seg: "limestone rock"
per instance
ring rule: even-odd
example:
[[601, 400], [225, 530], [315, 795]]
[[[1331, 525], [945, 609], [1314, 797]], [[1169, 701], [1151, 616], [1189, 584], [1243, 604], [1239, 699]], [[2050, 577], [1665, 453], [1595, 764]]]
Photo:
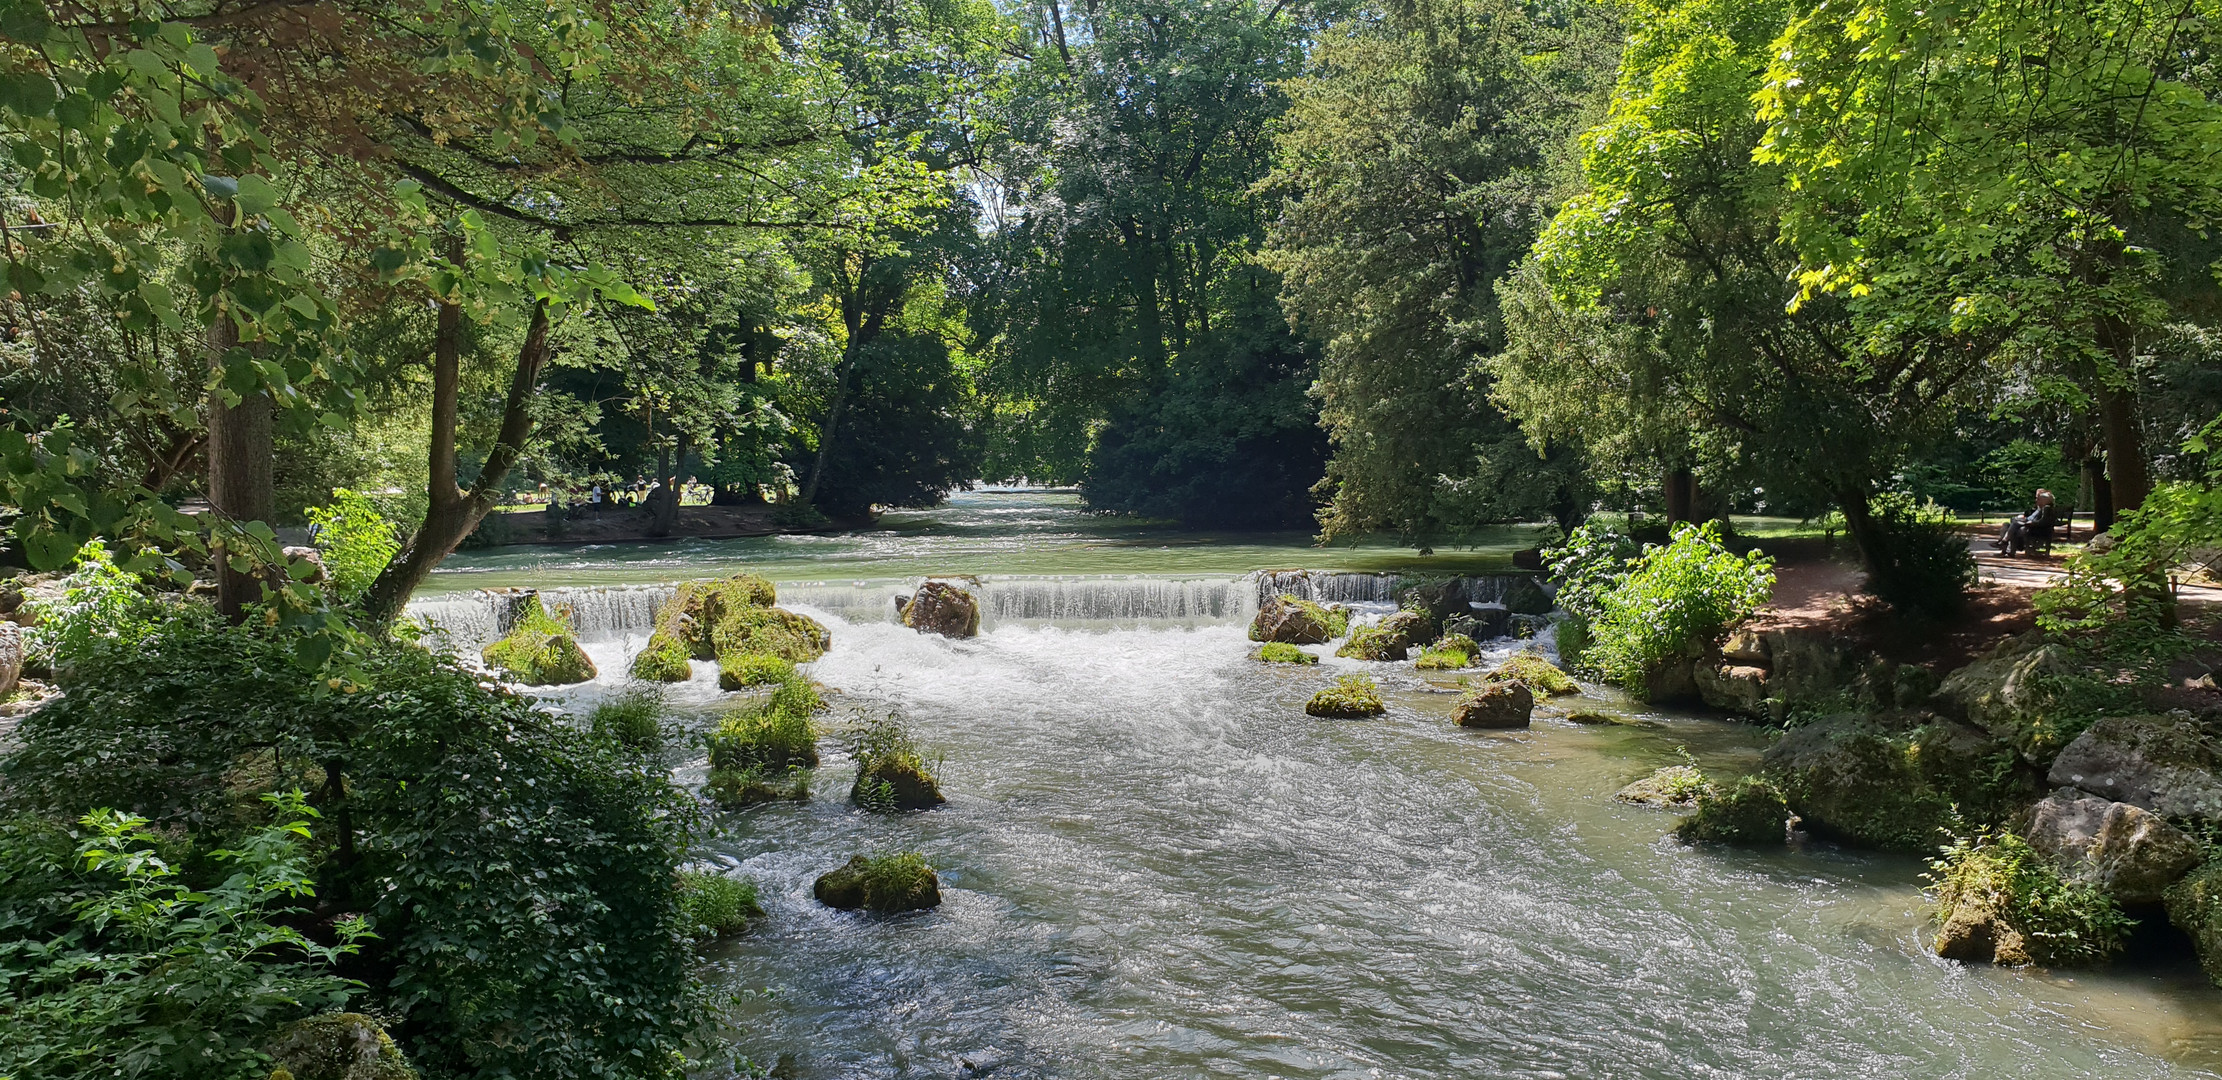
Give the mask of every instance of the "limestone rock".
[[980, 614], [978, 601], [971, 593], [948, 582], [929, 581], [923, 584], [903, 609], [902, 624], [913, 629], [956, 639], [973, 638], [979, 633]]
[[5, 696], [15, 691], [20, 678], [25, 654], [22, 628], [10, 622], [0, 622], [0, 696]]
[[1978, 897], [1965, 895], [1948, 911], [1940, 913], [1941, 926], [1932, 944], [1937, 956], [1967, 963], [1994, 963], [2002, 965], [2018, 965], [2032, 962], [2024, 936], [1999, 915], [1995, 908]]
[[1684, 811], [1694, 809], [1701, 798], [1712, 787], [1701, 771], [1687, 764], [1664, 767], [1623, 787], [1613, 797], [1618, 801], [1658, 808]]
[[1548, 615], [1555, 606], [1553, 599], [1537, 578], [1524, 576], [1515, 580], [1507, 586], [1503, 594], [1502, 603], [1510, 613], [1539, 616]]
[[268, 1050], [279, 1066], [298, 1080], [417, 1080], [418, 1075], [383, 1029], [374, 1019], [358, 1014], [346, 1013], [313, 1017], [288, 1026]]
[[938, 876], [916, 853], [874, 859], [860, 855], [852, 857], [847, 864], [816, 879], [813, 888], [814, 897], [826, 906], [842, 910], [866, 909], [883, 913], [894, 913], [935, 907], [941, 903]]
[[1765, 717], [1769, 715], [1768, 696], [1768, 670], [1759, 666], [1699, 663], [1692, 668], [1692, 677], [1701, 699], [1709, 706], [1748, 717]]
[[1286, 595], [1268, 597], [1262, 602], [1248, 634], [1252, 641], [1298, 645], [1324, 644], [1340, 636], [1348, 618], [1336, 619], [1339, 614], [1314, 603]]
[[1515, 681], [1490, 684], [1458, 701], [1453, 718], [1459, 727], [1477, 729], [1522, 729], [1530, 726], [1535, 697], [1524, 683]]
[[1846, 714], [1828, 717], [1791, 730], [1764, 753], [1761, 768], [1780, 785], [1792, 810], [1816, 833], [1856, 845], [1913, 852], [1932, 852], [1939, 841], [1938, 830], [1950, 823], [1955, 807], [1972, 823], [1998, 824], [2037, 792], [2020, 769], [1998, 769], [1999, 760], [2014, 761], [2010, 746], [1971, 726], [1924, 714]]
[[1757, 777], [1744, 777], [1724, 790], [1708, 785], [1697, 794], [1694, 813], [1676, 826], [1675, 835], [1685, 842], [1730, 844], [1748, 846], [1779, 846], [1787, 842], [1791, 812], [1781, 791], [1771, 783]]
[[1510, 612], [1501, 606], [1486, 605], [1470, 608], [1465, 612], [1449, 616], [1440, 621], [1444, 634], [1462, 634], [1478, 642], [1492, 640], [1509, 635]]
[[1644, 698], [1646, 702], [1657, 705], [1690, 703], [1702, 700], [1696, 678], [1699, 661], [1684, 657], [1675, 657], [1646, 676]]
[[1352, 631], [1349, 640], [1335, 655], [1346, 658], [1377, 662], [1400, 662], [1406, 660], [1411, 649], [1434, 639], [1434, 628], [1423, 612], [1400, 610], [1385, 617], [1378, 624]]
[[2222, 778], [2216, 774], [2222, 765], [2222, 750], [2197, 721], [2163, 716], [2101, 718], [2060, 752], [2047, 777], [2055, 785], [2072, 786], [2170, 818], [2222, 819]]
[[2012, 742], [2025, 758], [2042, 768], [2061, 749], [2050, 727], [2060, 706], [2054, 679], [2074, 672], [2065, 648], [2054, 644], [2026, 648], [2018, 641], [1949, 674], [1937, 689], [1936, 698], [1971, 722], [1999, 738]]
[[2200, 862], [2202, 854], [2197, 842], [2156, 815], [2132, 805], [2094, 796], [2066, 787], [2038, 803], [2031, 812], [2025, 838], [2032, 848], [2054, 860], [2067, 876], [2092, 882], [2125, 904], [2158, 903], [2169, 886]]
[[1722, 657], [1733, 665], [1769, 667], [1770, 655], [1765, 637], [1749, 629], [1739, 629], [1730, 633], [1721, 647]]
[[489, 666], [503, 670], [519, 682], [532, 686], [567, 685], [591, 681], [598, 671], [563, 620], [546, 612], [538, 595], [526, 595], [520, 603], [514, 627], [507, 636], [482, 650], [482, 658]]
[[2171, 923], [2190, 937], [2203, 968], [2212, 982], [2222, 986], [2222, 862], [2210, 862], [2178, 881], [2165, 892], [2164, 900]]

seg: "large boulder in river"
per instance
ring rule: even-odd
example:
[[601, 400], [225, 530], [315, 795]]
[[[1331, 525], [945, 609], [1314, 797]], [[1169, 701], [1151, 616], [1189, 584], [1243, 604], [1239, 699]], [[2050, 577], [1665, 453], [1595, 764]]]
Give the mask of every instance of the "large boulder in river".
[[1935, 693], [1943, 708], [1959, 713], [1969, 722], [2010, 743], [2033, 764], [2043, 767], [2058, 753], [2071, 732], [2064, 730], [2063, 683], [2077, 672], [2066, 647], [2018, 639], [1948, 675]]
[[902, 624], [912, 629], [956, 639], [972, 638], [979, 634], [980, 614], [978, 601], [971, 593], [951, 583], [939, 581], [926, 581], [903, 608]]
[[1925, 714], [1846, 714], [1825, 718], [1791, 730], [1763, 754], [1762, 770], [1779, 784], [1789, 804], [1812, 832], [1859, 846], [1923, 853], [1934, 850], [1955, 811], [1978, 826], [2002, 823], [2037, 794], [2033, 777], [2019, 764], [2009, 745], [1971, 726]]
[[1509, 636], [1511, 613], [1502, 606], [1486, 605], [1443, 618], [1439, 623], [1444, 634], [1460, 634], [1479, 642], [1488, 641]]
[[482, 659], [490, 666], [506, 672], [514, 681], [533, 686], [568, 685], [590, 681], [598, 675], [596, 667], [578, 643], [568, 623], [547, 612], [538, 596], [528, 596], [520, 603], [510, 634], [482, 650]]
[[842, 867], [821, 876], [814, 882], [813, 894], [823, 905], [842, 910], [868, 910], [883, 913], [894, 913], [935, 907], [941, 903], [938, 876], [918, 853], [873, 858], [857, 855]]
[[1298, 645], [1324, 644], [1341, 636], [1347, 628], [1348, 613], [1289, 595], [1277, 595], [1263, 601], [1249, 631], [1249, 636], [1252, 641]]
[[2065, 788], [2042, 800], [2031, 811], [2025, 837], [2031, 848], [2053, 860], [2067, 877], [2085, 880], [2105, 890], [2124, 904], [2157, 903], [2167, 888], [2201, 861], [2202, 851], [2196, 840], [2152, 813], [2135, 806]]
[[2189, 937], [2208, 977], [2218, 985], [2222, 985], [2222, 861], [2210, 861], [2174, 884], [2165, 893], [2164, 900], [2171, 923]]
[[1517, 681], [1490, 683], [1460, 700], [1455, 707], [1453, 717], [1459, 727], [1474, 729], [1522, 729], [1530, 726], [1535, 699], [1527, 684]]
[[1541, 616], [1550, 614], [1555, 606], [1554, 600], [1537, 577], [1523, 576], [1512, 581], [1504, 590], [1502, 601], [1505, 608], [1512, 614]]
[[1435, 627], [1423, 612], [1400, 610], [1385, 617], [1377, 624], [1352, 631], [1349, 640], [1336, 654], [1340, 657], [1378, 662], [1400, 662], [1407, 659], [1411, 648], [1425, 644], [1435, 639]]
[[2060, 752], [2047, 777], [2055, 785], [2072, 786], [2170, 818], [2222, 819], [2222, 749], [2202, 725], [2193, 720], [2166, 716], [2102, 717]]

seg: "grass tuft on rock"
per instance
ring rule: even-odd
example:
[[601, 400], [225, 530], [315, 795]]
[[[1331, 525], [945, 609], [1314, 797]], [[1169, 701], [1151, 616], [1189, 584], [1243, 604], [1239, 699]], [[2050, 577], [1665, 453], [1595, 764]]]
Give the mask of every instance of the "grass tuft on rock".
[[713, 769], [706, 778], [702, 790], [703, 795], [724, 808], [736, 810], [774, 802], [807, 802], [811, 794], [812, 772], [800, 766], [776, 769], [760, 765], [750, 765], [741, 768]]
[[679, 872], [678, 892], [683, 921], [698, 939], [729, 936], [743, 932], [757, 919], [764, 917], [757, 886], [752, 880], [732, 878], [712, 871], [689, 870]]
[[1260, 647], [1254, 655], [1255, 659], [1263, 662], [1302, 665], [1316, 665], [1319, 661], [1318, 657], [1292, 644], [1272, 642]]
[[822, 903], [840, 910], [867, 910], [889, 914], [938, 906], [941, 901], [938, 877], [919, 852], [877, 857], [855, 856], [844, 866], [818, 878], [813, 887], [814, 896]]
[[1406, 659], [1409, 652], [1409, 645], [1404, 634], [1395, 630], [1377, 626], [1361, 628], [1350, 633], [1348, 641], [1335, 653], [1339, 657], [1374, 662], [1400, 662]]
[[1700, 792], [1696, 800], [1696, 812], [1676, 826], [1675, 835], [1686, 842], [1758, 846], [1781, 845], [1785, 843], [1790, 812], [1781, 791], [1766, 781], [1753, 777], [1745, 777], [1729, 787]]
[[726, 715], [716, 732], [707, 739], [712, 770], [815, 768], [819, 761], [816, 745], [818, 733], [813, 717], [823, 706], [823, 700], [806, 680], [790, 676], [767, 700], [735, 709]]
[[719, 685], [722, 690], [735, 691], [762, 686], [782, 684], [797, 677], [794, 663], [778, 656], [751, 654], [723, 656], [719, 662]]
[[1718, 795], [1714, 786], [1699, 769], [1690, 765], [1677, 765], [1660, 768], [1648, 776], [1632, 782], [1616, 793], [1615, 798], [1620, 801], [1670, 809], [1695, 809], [1705, 797]]
[[1489, 681], [1518, 681], [1527, 685], [1532, 692], [1540, 696], [1559, 696], [1579, 693], [1579, 687], [1573, 678], [1541, 654], [1523, 651], [1509, 657], [1487, 676]]
[[589, 715], [590, 729], [599, 735], [635, 749], [652, 747], [658, 744], [660, 733], [659, 723], [665, 709], [661, 690], [651, 686], [637, 686], [624, 691], [617, 696], [598, 703]]
[[929, 765], [900, 715], [892, 713], [861, 725], [850, 746], [858, 764], [858, 774], [852, 786], [850, 801], [860, 808], [874, 813], [894, 813], [931, 808], [945, 802], [933, 767]]
[[2013, 832], [1956, 841], [1930, 868], [1938, 931], [1933, 944], [1938, 955], [1951, 959], [2004, 964], [2083, 965], [2102, 962], [2120, 951], [2132, 922], [2106, 892], [2091, 883], [2070, 879]]
[[1386, 710], [1375, 679], [1362, 675], [1347, 675], [1338, 678], [1334, 685], [1320, 691], [1307, 702], [1305, 712], [1314, 717], [1346, 719], [1364, 718], [1383, 714]]
[[547, 612], [537, 594], [524, 599], [510, 634], [482, 650], [482, 659], [490, 666], [502, 670], [519, 682], [532, 686], [568, 685], [590, 681], [598, 674], [595, 666], [578, 643], [568, 623]]
[[691, 651], [686, 641], [673, 631], [659, 628], [652, 633], [648, 641], [632, 662], [629, 673], [636, 679], [661, 683], [675, 683], [688, 681], [692, 676]]

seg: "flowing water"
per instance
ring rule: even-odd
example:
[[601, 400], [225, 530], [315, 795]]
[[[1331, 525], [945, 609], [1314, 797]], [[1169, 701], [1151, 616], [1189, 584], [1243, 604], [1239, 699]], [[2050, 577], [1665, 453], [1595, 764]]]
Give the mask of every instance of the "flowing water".
[[[902, 817], [866, 816], [843, 802], [852, 769], [831, 736], [812, 802], [721, 814], [705, 861], [759, 882], [770, 918], [707, 954], [708, 977], [738, 997], [726, 1037], [736, 1050], [792, 1078], [903, 1077], [2064, 1077], [2125, 1078], [2212, 1075], [2222, 1066], [2222, 998], [2182, 961], [2076, 973], [1965, 968], [1924, 955], [1918, 862], [1822, 847], [1772, 853], [1688, 848], [1665, 837], [1672, 817], [1611, 801], [1621, 783], [1689, 753], [1710, 769], [1750, 768], [1765, 740], [1754, 727], [1637, 710], [1602, 690], [1580, 701], [1626, 722], [1588, 727], [1545, 716], [1523, 733], [1462, 732], [1447, 721], [1451, 698], [1403, 667], [1334, 660], [1306, 670], [1251, 662], [1243, 626], [1261, 588], [1386, 596], [1384, 580], [1361, 573], [1261, 581], [1238, 573], [1294, 565], [1394, 570], [1389, 555], [1254, 545], [1228, 554], [1136, 528], [1099, 553], [1102, 527], [1042, 495], [974, 495], [948, 512], [946, 547], [929, 514], [887, 536], [823, 538], [690, 564], [671, 550], [476, 555], [452, 581], [555, 585], [647, 580], [650, 560], [667, 580], [759, 566], [788, 581], [781, 602], [827, 622], [836, 644], [808, 673], [836, 690], [832, 723], [896, 709], [941, 762], [948, 806]], [[942, 875], [943, 906], [895, 918], [831, 912], [810, 899], [811, 880], [854, 854], [921, 850]], [[918, 635], [892, 622], [893, 598], [910, 574], [986, 572], [987, 633], [964, 643]], [[636, 587], [568, 592], [603, 671], [621, 672], [659, 592]], [[1344, 670], [1368, 670], [1391, 692], [1387, 717], [1355, 722], [1306, 718], [1304, 698]], [[706, 728], [729, 703], [700, 664], [696, 680], [668, 691], [684, 725]], [[449, 613], [460, 641], [498, 627], [500, 600], [454, 593], [423, 605]], [[579, 709], [621, 685], [609, 676], [550, 698]], [[702, 753], [674, 739], [676, 775], [698, 782]], [[981, 520], [1006, 508], [1035, 522], [999, 532]], [[1019, 575], [993, 577], [1001, 550]]]

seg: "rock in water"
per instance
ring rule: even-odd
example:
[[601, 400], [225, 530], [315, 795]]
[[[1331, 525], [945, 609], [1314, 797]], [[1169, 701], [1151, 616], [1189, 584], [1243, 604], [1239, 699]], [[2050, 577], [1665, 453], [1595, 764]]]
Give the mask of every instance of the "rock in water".
[[2210, 980], [2222, 986], [2222, 862], [2210, 862], [2167, 889], [2164, 899], [2171, 923], [2191, 938], [2202, 965]]
[[519, 605], [517, 619], [509, 635], [482, 650], [482, 658], [490, 666], [503, 670], [522, 683], [535, 686], [568, 685], [590, 681], [597, 676], [596, 667], [581, 647], [564, 621], [546, 612], [538, 595], [528, 595]]
[[978, 601], [971, 593], [947, 582], [927, 581], [902, 609], [902, 624], [913, 629], [956, 639], [973, 638], [979, 633], [980, 615]]
[[2025, 837], [2032, 848], [2057, 862], [2066, 876], [2092, 882], [2126, 904], [2159, 903], [2168, 887], [2199, 863], [2202, 853], [2196, 840], [2145, 809], [2064, 788], [2034, 806]]
[[937, 875], [917, 853], [876, 858], [855, 856], [844, 866], [819, 877], [814, 883], [813, 894], [824, 905], [841, 910], [870, 910], [886, 914], [936, 907], [941, 901]]
[[1524, 683], [1515, 681], [1491, 684], [1461, 700], [1454, 711], [1454, 719], [1459, 727], [1477, 729], [1522, 729], [1530, 726], [1534, 700], [1533, 694]]
[[1540, 616], [1549, 614], [1555, 605], [1553, 599], [1540, 583], [1534, 577], [1522, 577], [1509, 585], [1504, 592], [1503, 604], [1510, 613]]
[[1967, 963], [2028, 964], [2031, 960], [2025, 937], [2002, 918], [1993, 906], [1975, 895], [1961, 896], [1950, 911], [1940, 912], [1941, 926], [1932, 943], [1938, 957]]
[[24, 656], [24, 646], [22, 628], [11, 622], [0, 622], [0, 696], [4, 696], [14, 691], [19, 682]]
[[284, 1029], [269, 1050], [279, 1067], [297, 1080], [417, 1080], [418, 1075], [377, 1021], [361, 1014], [343, 1013], [304, 1019]]
[[1618, 801], [1664, 809], [1681, 810], [1694, 809], [1702, 796], [1713, 788], [1701, 771], [1689, 765], [1666, 766], [1621, 788], [1614, 797]]
[[1347, 625], [1347, 617], [1314, 603], [1286, 595], [1269, 598], [1262, 602], [1248, 634], [1252, 641], [1298, 645], [1323, 644], [1340, 636]]
[[2222, 819], [2222, 777], [2216, 776], [2222, 754], [2196, 721], [2163, 716], [2101, 718], [2059, 753], [2047, 777], [2053, 785], [2072, 786], [2170, 818]]

